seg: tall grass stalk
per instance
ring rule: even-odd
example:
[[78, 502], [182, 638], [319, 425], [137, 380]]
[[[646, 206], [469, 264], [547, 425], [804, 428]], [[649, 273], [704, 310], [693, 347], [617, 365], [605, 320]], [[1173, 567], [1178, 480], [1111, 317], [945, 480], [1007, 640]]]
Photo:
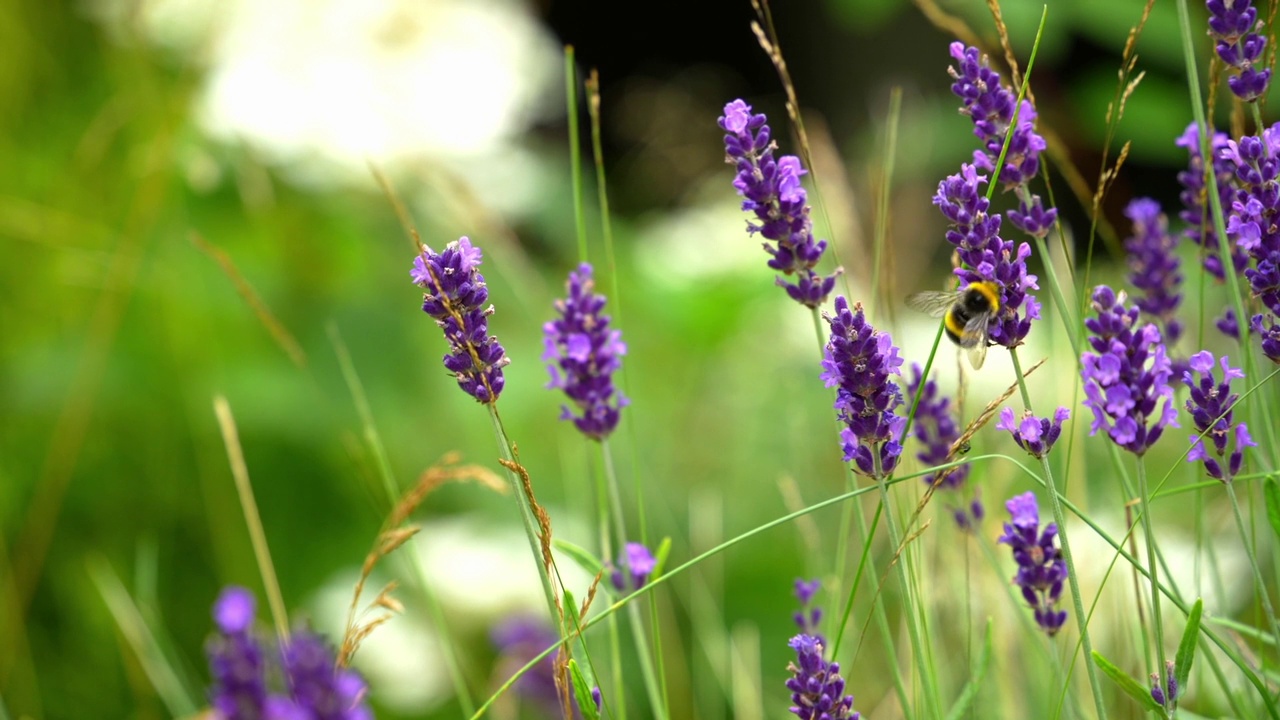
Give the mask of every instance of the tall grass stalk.
[[1280, 644], [1280, 627], [1277, 623], [1276, 615], [1269, 596], [1269, 592], [1262, 576], [1254, 548], [1246, 529], [1240, 506], [1233, 483], [1229, 482], [1224, 484], [1231, 504], [1236, 525], [1252, 571], [1256, 589], [1276, 642]]
[[[1138, 493], [1142, 510], [1141, 514], [1148, 565], [1151, 594], [1151, 612], [1153, 620], [1157, 664], [1156, 673], [1160, 687], [1165, 687], [1167, 682], [1165, 642], [1162, 607], [1159, 595], [1156, 556], [1156, 539], [1152, 528], [1147, 481], [1146, 463], [1143, 456], [1137, 456]], [[1092, 653], [1086, 648], [1086, 657], [1092, 657]]]
[[[1059, 539], [1067, 569], [1077, 624], [1084, 649], [1084, 662], [1099, 720], [1105, 720], [1108, 716], [1097, 672], [1092, 661], [1092, 643], [1089, 636], [1087, 617], [1084, 612], [1083, 598], [1081, 594], [1076, 567], [1070, 546], [1062, 505], [1047, 455], [1040, 458], [1047, 488], [1049, 492], [1054, 519], [1058, 527]], [[1029, 411], [1033, 409], [1016, 348], [1010, 348], [1010, 355], [1021, 394], [1025, 409]]]

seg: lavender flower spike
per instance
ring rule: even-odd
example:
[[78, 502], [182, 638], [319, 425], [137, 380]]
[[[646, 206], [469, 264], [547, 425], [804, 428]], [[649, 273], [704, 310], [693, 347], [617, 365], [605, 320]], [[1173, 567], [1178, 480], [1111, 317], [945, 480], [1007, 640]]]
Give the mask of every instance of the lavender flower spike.
[[1167, 228], [1167, 222], [1158, 202], [1150, 198], [1136, 198], [1126, 207], [1125, 214], [1133, 223], [1133, 236], [1124, 243], [1128, 252], [1129, 278], [1131, 285], [1143, 292], [1143, 297], [1136, 299], [1137, 306], [1144, 313], [1159, 320], [1167, 346], [1173, 346], [1182, 334], [1182, 326], [1175, 316], [1182, 299], [1180, 289], [1183, 277], [1180, 271], [1180, 261], [1174, 253], [1175, 243]]
[[[1183, 189], [1179, 195], [1183, 208], [1178, 217], [1187, 225], [1182, 234], [1200, 247], [1204, 269], [1220, 281], [1225, 279], [1223, 259], [1219, 256], [1219, 245], [1211, 212], [1205, 200], [1208, 190], [1204, 160], [1201, 154], [1198, 127], [1193, 121], [1175, 142], [1176, 146], [1185, 148], [1189, 155], [1188, 169], [1178, 172], [1177, 178]], [[1228, 146], [1228, 135], [1214, 131], [1210, 138], [1210, 155], [1221, 207], [1228, 213], [1236, 194], [1234, 165], [1221, 154]], [[1232, 256], [1232, 263], [1236, 273], [1243, 272], [1249, 259], [1235, 243], [1228, 243]]]
[[1000, 308], [990, 326], [990, 339], [997, 344], [1010, 348], [1020, 345], [1030, 331], [1031, 321], [1040, 317], [1040, 303], [1027, 291], [1038, 288], [1036, 275], [1027, 273], [1026, 262], [1032, 251], [1025, 241], [1015, 248], [1014, 242], [1000, 238], [1001, 215], [988, 213], [989, 203], [982, 189], [988, 176], [978, 174], [973, 165], [963, 164], [959, 174], [949, 176], [939, 184], [932, 201], [952, 225], [944, 236], [953, 245], [964, 266], [953, 271], [963, 287], [976, 282], [992, 282], [1000, 287]]
[[1235, 95], [1246, 102], [1253, 102], [1265, 94], [1272, 71], [1266, 68], [1259, 70], [1254, 67], [1262, 58], [1266, 42], [1265, 36], [1254, 31], [1261, 27], [1251, 0], [1207, 0], [1209, 33], [1216, 41], [1216, 53], [1233, 71], [1228, 78], [1228, 86]]
[[902, 402], [901, 390], [888, 377], [898, 375], [902, 360], [888, 333], [877, 331], [867, 322], [860, 303], [851, 311], [846, 298], [837, 295], [834, 316], [824, 314], [832, 332], [824, 353], [822, 378], [827, 387], [837, 387], [837, 399], [834, 406], [840, 420], [847, 424], [840, 434], [845, 461], [854, 462], [855, 472], [873, 478], [889, 477], [896, 466], [902, 450], [901, 436], [906, 420], [893, 412]]
[[725, 132], [726, 161], [738, 169], [733, 185], [743, 198], [742, 210], [753, 213], [757, 222], [748, 222], [747, 228], [750, 235], [757, 232], [777, 246], [764, 243], [765, 250], [772, 256], [768, 266], [790, 278], [795, 277], [795, 283], [778, 277], [777, 284], [783, 287], [791, 298], [809, 307], [817, 308], [826, 301], [841, 270], [825, 277], [814, 272], [827, 246], [827, 242], [814, 240], [807, 196], [799, 178], [806, 173], [799, 158], [788, 155], [774, 160], [775, 147], [765, 115], [753, 113], [751, 106], [739, 99], [726, 105], [718, 123]]
[[[1221, 357], [1222, 380], [1218, 382], [1213, 373], [1214, 357], [1207, 350], [1192, 355], [1189, 361], [1190, 370], [1185, 373], [1185, 382], [1190, 390], [1190, 396], [1186, 403], [1186, 409], [1192, 416], [1197, 432], [1191, 439], [1193, 448], [1186, 458], [1188, 462], [1203, 461], [1207, 475], [1228, 484], [1241, 470], [1244, 448], [1257, 446], [1250, 436], [1244, 422], [1234, 423], [1233, 408], [1240, 396], [1232, 392], [1230, 386], [1231, 380], [1245, 377], [1240, 369], [1229, 367], [1227, 357]], [[1227, 456], [1228, 437], [1234, 437], [1234, 450]], [[1206, 439], [1213, 444], [1213, 454], [1209, 452], [1205, 444]], [[1194, 375], [1199, 375], [1198, 383]], [[1205, 438], [1197, 437], [1203, 433]]]
[[1250, 326], [1262, 339], [1261, 345], [1264, 355], [1274, 363], [1280, 364], [1280, 325], [1276, 321], [1276, 317], [1270, 314], [1255, 314], [1251, 320]]
[[488, 297], [486, 284], [478, 269], [483, 254], [465, 236], [448, 244], [440, 254], [425, 246], [421, 254], [415, 258], [411, 276], [414, 283], [425, 289], [422, 308], [442, 329], [452, 351], [443, 358], [445, 367], [455, 374], [459, 387], [480, 402], [488, 404], [495, 403], [504, 385], [502, 369], [511, 362], [495, 337], [488, 335], [487, 318], [494, 312], [492, 307], [482, 308]]
[[813, 636], [820, 642], [825, 644], [825, 639], [818, 633], [817, 628], [822, 618], [822, 609], [812, 604], [813, 599], [820, 587], [820, 580], [806, 581], [802, 579], [797, 579], [794, 584], [794, 594], [800, 603], [801, 607], [792, 617], [803, 634]]
[[657, 564], [656, 560], [647, 547], [640, 543], [628, 542], [625, 546], [610, 574], [610, 580], [615, 589], [619, 592], [631, 592], [639, 589], [647, 583]]
[[293, 699], [300, 711], [297, 717], [319, 720], [373, 720], [373, 714], [364, 702], [367, 687], [360, 675], [351, 670], [337, 668], [332, 651], [321, 636], [307, 631], [302, 631], [294, 634], [282, 653], [283, 665]]
[[1066, 621], [1067, 611], [1056, 609], [1067, 575], [1067, 566], [1054, 542], [1058, 531], [1056, 524], [1050, 523], [1040, 532], [1038, 506], [1034, 493], [1028, 492], [1007, 500], [1006, 507], [1011, 515], [1011, 522], [1004, 523], [1004, 533], [997, 542], [1009, 544], [1019, 568], [1013, 580], [1020, 588], [1023, 596], [1033, 609], [1036, 622], [1050, 636], [1056, 635]]
[[789, 711], [803, 720], [858, 720], [861, 714], [852, 710], [853, 697], [845, 693], [845, 682], [839, 672], [839, 664], [827, 661], [823, 656], [825, 647], [820, 638], [806, 634], [800, 634], [790, 640], [789, 645], [797, 654], [797, 660], [787, 665], [792, 677], [786, 681], [786, 686], [792, 693], [792, 705]]
[[[1178, 427], [1172, 389], [1168, 383], [1173, 371], [1159, 332], [1154, 324], [1138, 325], [1139, 309], [1124, 306], [1125, 296], [1123, 292], [1118, 295], [1107, 286], [1098, 286], [1093, 293], [1093, 307], [1098, 316], [1086, 319], [1085, 326], [1093, 334], [1088, 340], [1093, 351], [1082, 352], [1082, 376], [1086, 397], [1084, 404], [1095, 413], [1090, 435], [1104, 430], [1117, 445], [1137, 455], [1142, 455], [1158, 440], [1166, 426]], [[1157, 412], [1157, 406], [1162, 400], [1164, 405]]]
[[544, 324], [545, 346], [544, 360], [551, 361], [548, 367], [551, 377], [548, 387], [562, 389], [582, 414], [576, 416], [567, 405], [563, 407], [561, 419], [572, 419], [576, 427], [586, 436], [600, 441], [612, 433], [620, 420], [620, 409], [627, 404], [627, 399], [616, 391], [611, 376], [621, 367], [620, 357], [626, 353], [626, 345], [620, 340], [621, 332], [609, 328], [610, 317], [601, 313], [607, 301], [603, 295], [595, 294], [591, 264], [583, 263], [567, 277], [567, 298], [554, 301], [559, 318]]
[[1015, 420], [1015, 414], [1012, 408], [1006, 407], [1001, 410], [1000, 418], [996, 425], [997, 429], [1008, 431], [1019, 447], [1038, 459], [1041, 458], [1049, 452], [1061, 433], [1063, 423], [1070, 417], [1070, 410], [1060, 406], [1055, 412], [1052, 419], [1035, 417], [1030, 411], [1025, 411], [1020, 421]]
[[209, 644], [207, 649], [213, 682], [210, 692], [211, 707], [223, 720], [256, 720], [265, 714], [268, 700], [264, 656], [258, 641], [251, 634], [255, 615], [256, 605], [253, 595], [243, 587], [231, 586], [223, 590], [213, 608], [214, 620], [221, 634]]

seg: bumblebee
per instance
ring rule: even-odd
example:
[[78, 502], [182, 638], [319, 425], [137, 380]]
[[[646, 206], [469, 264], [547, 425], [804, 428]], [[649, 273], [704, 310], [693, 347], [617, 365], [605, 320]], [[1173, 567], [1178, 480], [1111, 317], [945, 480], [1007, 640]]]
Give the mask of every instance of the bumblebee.
[[971, 283], [955, 291], [945, 292], [934, 291], [917, 293], [907, 298], [908, 306], [931, 316], [943, 318], [944, 331], [951, 340], [968, 351], [969, 362], [975, 370], [982, 367], [989, 342], [989, 325], [1000, 309], [1000, 296], [999, 287], [995, 282], [983, 281]]

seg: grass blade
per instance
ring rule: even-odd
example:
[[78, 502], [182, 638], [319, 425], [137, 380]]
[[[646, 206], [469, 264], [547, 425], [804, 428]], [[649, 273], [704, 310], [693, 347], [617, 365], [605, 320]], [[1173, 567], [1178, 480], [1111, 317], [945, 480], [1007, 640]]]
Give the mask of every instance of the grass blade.
[[1186, 688], [1196, 649], [1203, 606], [1203, 600], [1198, 598], [1193, 606], [1190, 614], [1175, 657], [1175, 676], [1178, 692], [1182, 693]]
[[1163, 708], [1152, 698], [1148, 689], [1096, 651], [1096, 649], [1092, 654], [1095, 664], [1106, 675], [1123, 691], [1137, 702], [1144, 711], [1163, 713]]

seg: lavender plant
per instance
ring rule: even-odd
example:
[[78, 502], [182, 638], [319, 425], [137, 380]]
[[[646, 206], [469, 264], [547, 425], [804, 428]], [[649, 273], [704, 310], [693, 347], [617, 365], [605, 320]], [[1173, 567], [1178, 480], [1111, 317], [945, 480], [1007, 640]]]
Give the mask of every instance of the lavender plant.
[[1174, 252], [1174, 238], [1167, 230], [1167, 222], [1158, 202], [1150, 198], [1134, 198], [1126, 208], [1125, 215], [1133, 222], [1133, 234], [1124, 244], [1128, 252], [1129, 280], [1131, 285], [1143, 294], [1134, 301], [1141, 312], [1157, 320], [1162, 331], [1162, 338], [1167, 348], [1175, 345], [1182, 334], [1182, 324], [1176, 315], [1182, 300], [1181, 287], [1183, 279], [1180, 269], [1180, 261]]
[[825, 658], [826, 640], [816, 631], [822, 613], [818, 607], [809, 607], [819, 587], [818, 581], [807, 582], [797, 579], [794, 592], [802, 607], [794, 617], [802, 632], [790, 639], [789, 646], [796, 654], [796, 660], [788, 664], [788, 670], [793, 676], [786, 681], [786, 687], [792, 694], [791, 712], [803, 720], [859, 720], [860, 714], [852, 709], [854, 698], [845, 692], [845, 681], [840, 674], [840, 665]]
[[[1219, 244], [1210, 210], [1205, 197], [1210, 188], [1205, 176], [1211, 167], [1218, 193], [1218, 200], [1224, 211], [1229, 211], [1235, 194], [1233, 165], [1221, 153], [1227, 148], [1228, 135], [1221, 132], [1212, 132], [1210, 139], [1211, 165], [1207, 168], [1201, 153], [1198, 126], [1192, 121], [1174, 144], [1186, 149], [1189, 155], [1188, 167], [1176, 175], [1182, 189], [1179, 195], [1182, 207], [1178, 217], [1187, 225], [1182, 234], [1200, 248], [1202, 268], [1220, 281], [1225, 280], [1225, 266], [1219, 254]], [[1248, 262], [1247, 256], [1235, 245], [1230, 245], [1234, 272], [1242, 273]]]
[[488, 334], [487, 318], [493, 314], [493, 307], [483, 308], [488, 298], [487, 286], [479, 270], [483, 252], [465, 236], [448, 244], [440, 254], [425, 246], [414, 261], [411, 277], [414, 283], [425, 289], [422, 308], [443, 331], [452, 351], [444, 356], [444, 367], [454, 373], [460, 388], [481, 403], [490, 404], [495, 403], [504, 386], [503, 368], [510, 362], [496, 338]]
[[1235, 95], [1245, 102], [1254, 102], [1265, 94], [1271, 75], [1271, 68], [1257, 68], [1266, 44], [1265, 36], [1255, 31], [1263, 27], [1250, 0], [1207, 0], [1206, 5], [1209, 11], [1208, 25], [1211, 37], [1216, 41], [1215, 50], [1220, 59], [1229, 67], [1228, 86]]
[[620, 411], [627, 403], [626, 398], [614, 388], [612, 376], [621, 366], [621, 356], [627, 352], [619, 331], [609, 328], [610, 316], [602, 314], [606, 301], [605, 296], [594, 293], [593, 268], [589, 263], [582, 263], [577, 270], [570, 273], [566, 285], [566, 298], [554, 302], [558, 317], [544, 324], [545, 352], [542, 359], [550, 362], [547, 369], [552, 377], [548, 387], [561, 389], [577, 408], [577, 414], [567, 406], [562, 407], [561, 420], [571, 420], [581, 433], [592, 439], [599, 440], [611, 434], [620, 421]]
[[776, 147], [765, 114], [753, 113], [750, 105], [739, 99], [727, 104], [717, 123], [725, 133], [726, 162], [734, 165], [738, 171], [733, 184], [743, 199], [742, 209], [755, 215], [756, 221], [747, 223], [748, 234], [759, 233], [774, 244], [765, 243], [764, 247], [771, 257], [767, 266], [784, 274], [776, 281], [793, 300], [812, 308], [820, 307], [831, 293], [840, 269], [825, 277], [814, 271], [827, 247], [826, 241], [814, 241], [808, 199], [800, 178], [806, 173], [799, 157], [789, 155], [774, 159]]
[[[916, 458], [926, 466], [937, 466], [950, 461], [952, 445], [962, 436], [953, 411], [951, 398], [942, 395], [935, 380], [930, 378], [920, 390], [924, 372], [918, 364], [912, 363], [912, 379], [907, 388], [907, 396], [917, 397], [915, 419], [912, 430], [920, 445]], [[923, 479], [928, 486], [938, 484], [958, 495], [965, 486], [971, 468], [967, 463], [955, 467], [925, 475]], [[961, 529], [969, 529], [979, 522], [985, 515], [981, 501], [975, 497], [967, 501], [962, 498], [957, 502], [949, 503], [954, 520]]]
[[[1214, 356], [1206, 350], [1191, 356], [1184, 378], [1191, 393], [1185, 406], [1192, 419], [1198, 434], [1191, 438], [1192, 450], [1185, 459], [1189, 462], [1202, 461], [1207, 475], [1228, 484], [1241, 470], [1245, 448], [1258, 445], [1252, 439], [1244, 422], [1234, 422], [1234, 407], [1240, 396], [1231, 390], [1231, 380], [1245, 378], [1241, 369], [1229, 367], [1226, 355], [1220, 359], [1221, 382], [1214, 376]], [[1209, 440], [1213, 448], [1212, 455], [1205, 444], [1205, 439]], [[1229, 442], [1233, 449], [1228, 457], [1227, 450]]]
[[1034, 493], [1028, 492], [1009, 499], [1005, 505], [1012, 519], [1004, 525], [1004, 533], [997, 541], [1009, 545], [1019, 569], [1014, 579], [1024, 598], [1033, 609], [1036, 622], [1048, 635], [1053, 636], [1061, 629], [1067, 617], [1067, 611], [1056, 609], [1067, 577], [1067, 566], [1054, 542], [1059, 529], [1055, 523], [1048, 523], [1041, 532], [1038, 506]]
[[996, 428], [1010, 433], [1017, 445], [1037, 459], [1042, 458], [1047, 455], [1060, 435], [1063, 423], [1071, 416], [1068, 408], [1060, 407], [1056, 410], [1052, 418], [1038, 418], [1030, 411], [1024, 411], [1020, 420], [1016, 419], [1013, 408], [1005, 407], [1001, 412]]
[[609, 577], [612, 585], [620, 593], [628, 593], [639, 589], [647, 583], [657, 564], [655, 558], [646, 546], [640, 543], [628, 542], [624, 547], [616, 563], [612, 567]]

